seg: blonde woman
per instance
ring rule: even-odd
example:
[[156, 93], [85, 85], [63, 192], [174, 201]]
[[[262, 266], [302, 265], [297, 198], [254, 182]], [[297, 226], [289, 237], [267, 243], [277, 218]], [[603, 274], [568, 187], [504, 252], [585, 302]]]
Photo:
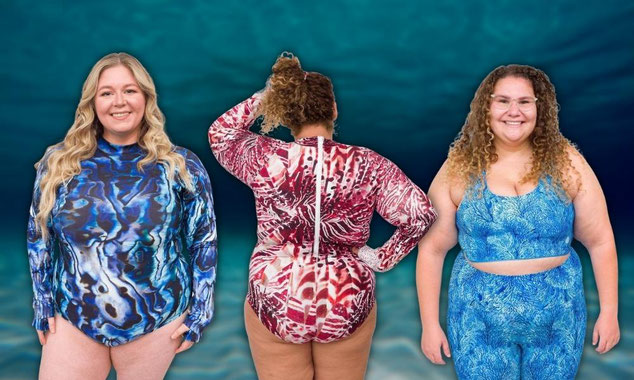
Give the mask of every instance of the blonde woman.
[[[529, 66], [509, 65], [496, 68], [483, 81], [475, 94], [467, 120], [430, 188], [429, 194], [439, 214], [439, 219], [419, 245], [417, 276], [423, 333], [421, 343], [424, 354], [435, 364], [444, 364], [443, 355], [452, 355], [459, 379], [573, 379], [577, 371], [583, 347], [586, 325], [586, 313], [580, 261], [571, 244], [574, 236], [589, 250], [597, 285], [601, 310], [593, 331], [592, 342], [600, 354], [609, 351], [619, 340], [616, 249], [605, 200], [599, 182], [588, 164], [575, 148], [559, 131], [558, 106], [553, 85], [542, 71]], [[448, 340], [438, 322], [440, 282], [445, 255], [458, 241], [462, 250], [454, 263], [449, 287]]]
[[[155, 87], [151, 78], [139, 61], [124, 52], [105, 56], [94, 65], [85, 82], [74, 122], [63, 141], [49, 148], [37, 166], [37, 174], [27, 233], [29, 258], [34, 292], [34, 325], [43, 348], [40, 369], [40, 379], [106, 379], [112, 365], [120, 378], [159, 379], [163, 377], [176, 353], [187, 349], [200, 338], [202, 330], [213, 317], [213, 295], [216, 266], [216, 244], [215, 223], [209, 178], [199, 159], [188, 150], [172, 145], [164, 131], [164, 118], [158, 107]], [[192, 261], [184, 257], [181, 239], [183, 232]], [[59, 247], [58, 256], [53, 253], [53, 246]]]

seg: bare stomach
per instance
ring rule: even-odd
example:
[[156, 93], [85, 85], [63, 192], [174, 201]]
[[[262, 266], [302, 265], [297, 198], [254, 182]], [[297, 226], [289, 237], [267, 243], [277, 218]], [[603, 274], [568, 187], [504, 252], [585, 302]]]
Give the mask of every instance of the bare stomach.
[[530, 259], [511, 260], [488, 262], [473, 262], [467, 259], [470, 265], [479, 270], [489, 273], [501, 275], [526, 275], [546, 271], [557, 267], [561, 265], [570, 257], [569, 253], [561, 256], [550, 257]]

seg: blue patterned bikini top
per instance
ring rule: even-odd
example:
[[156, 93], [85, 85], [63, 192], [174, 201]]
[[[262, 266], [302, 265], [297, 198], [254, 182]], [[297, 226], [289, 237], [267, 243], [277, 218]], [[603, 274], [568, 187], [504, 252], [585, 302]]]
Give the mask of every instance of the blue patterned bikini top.
[[570, 252], [573, 233], [574, 209], [572, 203], [561, 199], [550, 184], [550, 177], [539, 181], [537, 187], [527, 194], [516, 196], [503, 196], [492, 193], [486, 184], [479, 181], [466, 191], [457, 211], [456, 218], [459, 243], [467, 259], [473, 262], [485, 262], [549, 257], [565, 255]]

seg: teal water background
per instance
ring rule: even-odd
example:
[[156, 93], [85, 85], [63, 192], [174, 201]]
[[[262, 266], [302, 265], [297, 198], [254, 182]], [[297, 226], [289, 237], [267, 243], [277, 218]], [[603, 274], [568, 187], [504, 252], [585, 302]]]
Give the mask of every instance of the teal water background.
[[[255, 377], [242, 324], [242, 303], [245, 292], [248, 259], [255, 237], [253, 197], [246, 187], [229, 175], [213, 159], [207, 147], [206, 128], [219, 114], [262, 87], [276, 56], [285, 49], [297, 53], [307, 70], [324, 72], [333, 79], [340, 114], [336, 139], [346, 143], [367, 146], [392, 159], [421, 187], [426, 190], [467, 114], [473, 93], [484, 76], [497, 65], [521, 62], [542, 68], [556, 85], [560, 107], [561, 130], [568, 138], [577, 143], [600, 180], [607, 199], [620, 257], [620, 319], [623, 339], [613, 352], [599, 357], [587, 342], [578, 379], [622, 379], [634, 377], [634, 279], [634, 249], [631, 192], [634, 132], [634, 3], [627, 1], [442, 1], [323, 1], [319, 2], [255, 1], [230, 2], [211, 1], [1, 1], [0, 5], [0, 133], [3, 182], [0, 191], [3, 207], [0, 228], [0, 379], [35, 379], [41, 349], [31, 326], [31, 291], [25, 249], [25, 224], [34, 175], [33, 165], [48, 146], [62, 139], [73, 119], [82, 84], [91, 66], [102, 56], [113, 51], [127, 51], [145, 64], [157, 84], [160, 106], [167, 117], [167, 129], [173, 141], [196, 152], [209, 170], [214, 188], [220, 245], [216, 318], [194, 349], [176, 357], [168, 379], [251, 379]], [[420, 331], [414, 284], [415, 252], [391, 272], [378, 275], [379, 318], [368, 370], [368, 379], [455, 378], [452, 366], [434, 367], [420, 354]], [[587, 341], [599, 309], [587, 251], [578, 249], [584, 262], [589, 318]], [[378, 219], [373, 226], [372, 245], [380, 245], [391, 230]], [[448, 272], [453, 258], [450, 254], [445, 267]]]

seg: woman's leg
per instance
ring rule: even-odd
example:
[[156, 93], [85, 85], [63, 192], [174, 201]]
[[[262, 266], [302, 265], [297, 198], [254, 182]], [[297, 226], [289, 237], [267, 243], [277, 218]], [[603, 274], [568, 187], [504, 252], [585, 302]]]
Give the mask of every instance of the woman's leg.
[[131, 342], [110, 348], [112, 363], [117, 373], [117, 380], [152, 380], [163, 379], [175, 355], [175, 352], [181, 343], [180, 339], [172, 340], [171, 335], [184, 321], [186, 313], [166, 325]]
[[284, 342], [268, 330], [261, 322], [249, 304], [245, 301], [244, 312], [245, 326], [254, 363], [259, 380], [276, 380], [281, 379], [290, 380], [313, 379], [314, 370], [311, 349], [311, 343], [297, 344]]
[[312, 342], [313, 359], [315, 371], [315, 379], [320, 380], [334, 379], [361, 380], [364, 378], [370, 351], [371, 343], [376, 324], [376, 303], [367, 318], [357, 330], [347, 338], [338, 341], [327, 343]]
[[577, 255], [573, 252], [567, 261], [560, 267], [548, 271], [535, 279], [540, 281], [532, 284], [531, 291], [543, 296], [545, 305], [532, 313], [534, 321], [542, 321], [542, 325], [535, 337], [523, 347], [521, 368], [523, 380], [548, 379], [555, 379], [570, 380], [574, 379], [577, 372], [583, 348], [586, 328], [586, 308], [583, 288], [581, 264]]
[[39, 380], [63, 380], [106, 379], [111, 367], [109, 347], [95, 341], [60, 316], [55, 315], [56, 330], [54, 334], [46, 333], [46, 343], [42, 348], [42, 353], [39, 376]]
[[447, 319], [449, 341], [454, 365], [458, 379], [463, 380], [489, 379], [494, 380], [515, 380], [520, 379], [521, 350], [515, 339], [514, 322], [517, 318], [513, 316], [513, 307], [507, 307], [509, 298], [511, 304], [515, 303], [513, 288], [513, 276], [499, 276], [483, 272], [468, 265], [461, 252], [455, 260], [449, 286], [449, 305]]

